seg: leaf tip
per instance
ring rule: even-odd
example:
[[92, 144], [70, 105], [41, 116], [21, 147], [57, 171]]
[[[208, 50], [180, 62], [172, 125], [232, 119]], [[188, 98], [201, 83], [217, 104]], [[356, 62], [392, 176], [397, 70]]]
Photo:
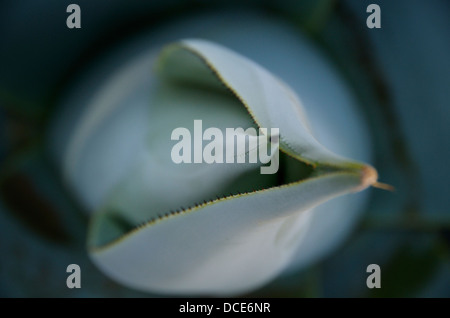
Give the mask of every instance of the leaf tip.
[[376, 182], [372, 184], [373, 187], [388, 191], [393, 192], [395, 191], [395, 187], [391, 185], [384, 183], [378, 182]]
[[366, 165], [361, 169], [360, 176], [360, 182], [359, 186], [354, 190], [357, 191], [361, 191], [367, 188], [368, 187], [373, 185], [377, 183], [378, 175], [376, 169], [371, 166], [367, 165]]
[[395, 188], [391, 185], [384, 183], [378, 182], [378, 174], [376, 170], [376, 169], [371, 166], [367, 165], [366, 165], [361, 169], [360, 176], [360, 182], [359, 186], [354, 190], [357, 191], [361, 191], [365, 189], [370, 186], [384, 190], [394, 192]]

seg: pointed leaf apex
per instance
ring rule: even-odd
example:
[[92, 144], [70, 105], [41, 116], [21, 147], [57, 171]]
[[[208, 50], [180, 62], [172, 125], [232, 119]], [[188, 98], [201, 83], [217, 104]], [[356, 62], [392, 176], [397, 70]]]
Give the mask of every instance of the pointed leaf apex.
[[378, 174], [376, 170], [372, 166], [366, 165], [361, 169], [361, 182], [359, 186], [355, 189], [355, 192], [361, 191], [372, 185], [376, 183], [378, 178]]

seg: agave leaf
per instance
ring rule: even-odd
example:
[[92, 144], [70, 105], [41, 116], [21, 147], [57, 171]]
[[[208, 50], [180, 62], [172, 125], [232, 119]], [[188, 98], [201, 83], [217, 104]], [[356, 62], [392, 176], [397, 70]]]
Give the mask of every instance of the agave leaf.
[[273, 128], [279, 128], [283, 131], [280, 137], [280, 147], [288, 154], [302, 161], [312, 164], [320, 163], [333, 165], [344, 164], [349, 161], [341, 158], [322, 147], [312, 135], [301, 103], [294, 92], [287, 85], [263, 68], [245, 57], [238, 55], [226, 48], [201, 40], [184, 40], [183, 42], [167, 47], [161, 56], [160, 67], [166, 77], [193, 82], [201, 83], [206, 86], [217, 86], [218, 82], [213, 79], [214, 74], [219, 78], [221, 83], [230, 89], [242, 103], [259, 127]]
[[[254, 62], [221, 46], [201, 40], [186, 40], [166, 47], [161, 54], [157, 70], [160, 76], [159, 89], [151, 102], [156, 106], [149, 135], [148, 150], [135, 168], [112, 193], [104, 207], [92, 217], [88, 242], [92, 260], [107, 274], [126, 285], [143, 290], [171, 293], [201, 293], [230, 294], [248, 291], [266, 282], [282, 271], [292, 258], [305, 225], [303, 213], [333, 197], [362, 190], [376, 181], [378, 175], [372, 167], [337, 156], [320, 145], [311, 133], [299, 99], [285, 83]], [[251, 126], [280, 129], [280, 169], [276, 175], [261, 175], [257, 164], [174, 164], [170, 158], [171, 148], [170, 132], [177, 127], [191, 127], [194, 119], [201, 119], [208, 125], [221, 129]]]
[[[299, 227], [290, 216], [296, 215], [328, 199], [350, 191], [360, 182], [360, 176], [356, 174], [336, 173], [312, 179], [297, 184], [228, 197], [212, 201], [197, 207], [156, 219], [132, 230], [119, 239], [100, 247], [96, 247], [91, 236], [91, 257], [104, 272], [126, 285], [143, 290], [178, 293], [182, 292], [227, 294], [243, 292], [261, 285], [274, 277], [286, 266], [295, 250]], [[112, 225], [106, 224], [105, 214], [98, 214], [93, 221], [91, 235], [111, 230]]]

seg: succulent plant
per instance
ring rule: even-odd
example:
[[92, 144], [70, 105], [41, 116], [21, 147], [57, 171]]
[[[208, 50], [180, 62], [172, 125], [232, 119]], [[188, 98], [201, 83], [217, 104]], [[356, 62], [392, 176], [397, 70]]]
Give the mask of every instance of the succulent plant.
[[[114, 42], [123, 35], [120, 46], [107, 46], [108, 40], [95, 45], [103, 31], [91, 32], [95, 7], [81, 0], [83, 15], [83, 29], [60, 33], [52, 20], [24, 33], [9, 20], [14, 31], [0, 30], [9, 49], [0, 53], [5, 62], [0, 75], [0, 121], [6, 132], [0, 146], [0, 155], [7, 155], [0, 169], [1, 210], [0, 217], [2, 257], [0, 295], [39, 296], [78, 296], [189, 295], [240, 295], [268, 285], [256, 295], [366, 295], [428, 295], [419, 289], [426, 284], [433, 295], [445, 293], [448, 276], [445, 258], [448, 215], [445, 211], [445, 152], [436, 147], [449, 135], [445, 124], [445, 76], [448, 64], [441, 58], [420, 58], [448, 50], [443, 41], [442, 15], [449, 7], [441, 3], [439, 9], [411, 4], [405, 17], [433, 16], [442, 23], [416, 33], [418, 43], [429, 43], [408, 52], [406, 19], [395, 19], [400, 6], [381, 1], [382, 30], [365, 30], [366, 5], [350, 1], [337, 5], [329, 1], [304, 1], [296, 5], [265, 5], [266, 12], [277, 12], [285, 21], [257, 12], [208, 12], [158, 27], [122, 41], [136, 29], [114, 33]], [[202, 118], [205, 127], [276, 127], [280, 130], [279, 171], [274, 175], [260, 175], [260, 165], [234, 164], [174, 164], [170, 159], [171, 133], [175, 127], [192, 127], [193, 122]], [[383, 289], [373, 291], [365, 287], [366, 265], [379, 263], [383, 271]], [[64, 285], [67, 264], [78, 263], [82, 270], [82, 289], [70, 290]], [[399, 188], [395, 196], [381, 191], [358, 191], [376, 183], [376, 173], [370, 164], [374, 164], [383, 179]], [[88, 46], [108, 48], [81, 70], [74, 69], [89, 57]], [[30, 56], [15, 47], [20, 40], [30, 46], [38, 39], [42, 40]], [[420, 85], [404, 63], [410, 65], [427, 83]], [[143, 20], [124, 11], [120, 21]], [[405, 261], [410, 269], [419, 269], [419, 276], [403, 270]], [[6, 5], [17, 17], [21, 5]], [[51, 46], [41, 34], [51, 34], [55, 43]], [[399, 31], [388, 38], [385, 33], [392, 28]], [[426, 128], [418, 133], [418, 117]], [[355, 235], [346, 245], [342, 245], [351, 232]], [[147, 292], [141, 294], [120, 285]], [[111, 4], [115, 8], [121, 8], [117, 1]], [[364, 222], [357, 223], [364, 211]], [[440, 49], [423, 51], [429, 46]], [[432, 172], [439, 166], [441, 174]]]

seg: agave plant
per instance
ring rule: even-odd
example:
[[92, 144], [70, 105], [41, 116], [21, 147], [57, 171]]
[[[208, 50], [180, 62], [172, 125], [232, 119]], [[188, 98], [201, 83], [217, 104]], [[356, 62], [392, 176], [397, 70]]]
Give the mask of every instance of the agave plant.
[[[11, 156], [1, 170], [1, 209], [21, 218], [22, 224], [7, 213], [0, 213], [2, 259], [0, 295], [34, 295], [103, 296], [142, 295], [113, 284], [107, 277], [134, 289], [161, 294], [183, 294], [234, 295], [254, 290], [286, 272], [304, 268], [327, 255], [347, 237], [367, 203], [368, 191], [356, 192], [376, 183], [376, 171], [370, 166], [374, 153], [382, 175], [400, 185], [400, 194], [389, 199], [380, 190], [372, 197], [367, 224], [385, 225], [392, 229], [403, 227], [401, 212], [420, 205], [422, 199], [438, 213], [446, 202], [429, 198], [442, 196], [444, 187], [431, 191], [435, 178], [446, 179], [433, 173], [428, 152], [408, 133], [417, 129], [411, 116], [415, 99], [401, 99], [412, 94], [427, 95], [423, 89], [412, 90], [401, 80], [406, 74], [390, 50], [400, 39], [386, 46], [385, 29], [368, 33], [382, 54], [393, 91], [402, 103], [390, 105], [374, 67], [368, 60], [359, 60], [366, 46], [345, 45], [345, 34], [355, 36], [364, 27], [365, 7], [355, 3], [349, 6], [362, 17], [359, 25], [349, 31], [342, 27], [342, 6], [319, 38], [329, 50], [327, 57], [296, 29], [263, 14], [207, 14], [151, 32], [120, 47], [92, 64], [82, 77], [70, 82], [57, 100], [45, 101], [45, 114], [53, 101], [58, 109], [52, 121], [44, 124], [51, 129], [47, 138], [33, 138], [44, 142]], [[175, 164], [170, 160], [171, 132], [176, 127], [191, 127], [195, 119], [201, 119], [210, 127], [275, 127], [280, 129], [279, 170], [276, 175], [260, 175], [258, 165]], [[396, 252], [401, 240], [390, 240], [372, 229], [342, 253], [328, 260], [324, 278], [332, 295], [353, 294], [356, 289], [338, 277], [363, 276], [368, 263], [384, 264]], [[14, 106], [0, 113], [2, 127], [16, 127], [18, 139], [43, 132], [39, 116], [31, 111], [31, 125], [16, 124], [14, 115], [27, 107], [25, 101], [6, 98], [2, 89], [1, 101]], [[65, 267], [71, 263], [80, 264], [82, 271], [82, 289], [67, 290]], [[308, 12], [302, 28], [315, 38], [320, 27], [321, 16]], [[383, 27], [391, 23], [398, 28], [395, 5], [383, 3]], [[422, 164], [416, 171], [402, 140], [409, 140]], [[408, 217], [408, 229], [427, 227], [429, 217]], [[334, 57], [356, 90], [350, 92], [345, 81], [330, 62], [330, 55]], [[39, 81], [28, 80], [37, 90], [44, 91], [47, 74], [39, 71]], [[57, 171], [49, 169], [44, 147], [50, 145]], [[421, 173], [428, 186], [424, 193], [418, 190], [417, 171]], [[359, 295], [366, 290], [365, 277], [359, 277]], [[438, 105], [442, 105], [442, 94], [428, 94]], [[400, 126], [390, 111], [398, 106]], [[63, 59], [52, 58], [56, 69], [61, 68]], [[63, 187], [52, 173], [64, 176]], [[400, 134], [401, 127], [408, 127], [406, 138]], [[402, 269], [392, 278], [407, 275]], [[0, 154], [10, 145], [1, 143]], [[410, 65], [422, 66], [411, 57]], [[294, 290], [309, 284], [303, 280]], [[67, 200], [68, 193], [74, 194], [74, 200]], [[89, 233], [85, 233], [87, 218], [89, 222]], [[424, 132], [441, 130], [443, 125]], [[362, 106], [356, 104], [355, 91]], [[21, 82], [33, 77], [30, 72]], [[87, 212], [78, 216], [73, 210]], [[433, 63], [425, 69], [437, 69]], [[443, 132], [434, 138], [446, 138]], [[13, 49], [0, 53], [7, 56]], [[5, 63], [5, 74], [11, 73]], [[88, 236], [88, 249], [83, 245]]]
[[[142, 291], [169, 294], [203, 294], [226, 295], [248, 292], [265, 284], [286, 270], [307, 265], [316, 260], [341, 241], [356, 220], [367, 196], [351, 194], [376, 183], [377, 173], [371, 166], [341, 156], [367, 161], [371, 155], [371, 145], [365, 125], [341, 79], [313, 46], [290, 28], [249, 14], [245, 20], [256, 28], [230, 38], [233, 27], [214, 35], [215, 42], [190, 39], [166, 45], [170, 40], [183, 35], [184, 30], [192, 30], [197, 22], [187, 21], [147, 43], [147, 38], [140, 39], [88, 73], [61, 101], [47, 138], [52, 155], [61, 168], [65, 183], [89, 216], [88, 251], [93, 262], [107, 275], [122, 284]], [[272, 149], [273, 160], [280, 161], [277, 174], [260, 174], [259, 164], [175, 164], [170, 157], [172, 147], [171, 132], [178, 127], [189, 127], [199, 118], [205, 125], [221, 129], [242, 127], [279, 128], [279, 148]], [[246, 41], [269, 29], [278, 41], [272, 52], [279, 61], [263, 54], [263, 43]], [[322, 81], [322, 89], [317, 88], [317, 79]]]
[[[119, 281], [136, 288], [163, 292], [232, 293], [247, 291], [266, 282], [281, 271], [292, 258], [301, 240], [297, 240], [305, 229], [302, 221], [305, 212], [333, 197], [362, 190], [376, 183], [378, 173], [370, 166], [341, 158], [322, 147], [311, 134], [300, 101], [289, 87], [260, 66], [220, 46], [200, 40], [185, 40], [163, 50], [159, 67], [167, 87], [157, 87], [158, 93], [150, 127], [150, 136], [144, 158], [112, 192], [111, 197], [93, 217], [89, 241], [91, 256], [101, 269]], [[198, 118], [214, 127], [252, 127], [252, 118], [258, 127], [280, 127], [281, 172], [267, 177], [259, 174], [253, 165], [205, 164], [192, 167], [188, 165], [177, 165], [170, 160], [170, 132], [178, 126], [187, 126]]]
[[[67, 182], [73, 185], [86, 206], [93, 211], [89, 234], [89, 249], [92, 260], [109, 276], [126, 285], [140, 290], [166, 293], [235, 294], [249, 291], [266, 283], [287, 268], [307, 247], [303, 242], [318, 232], [310, 223], [315, 217], [315, 207], [337, 196], [360, 191], [371, 185], [377, 185], [377, 171], [371, 166], [339, 156], [322, 146], [313, 135], [314, 130], [322, 129], [336, 134], [317, 118], [322, 127], [313, 127], [308, 121], [305, 109], [296, 93], [285, 82], [257, 63], [225, 47], [205, 40], [187, 39], [164, 47], [157, 57], [150, 53], [130, 67], [151, 80], [136, 79], [147, 84], [149, 104], [142, 107], [148, 111], [139, 147], [134, 147], [133, 160], [128, 159], [115, 181], [105, 183], [101, 169], [95, 162], [108, 166], [99, 152], [105, 152], [105, 129], [98, 129], [114, 109], [105, 97], [96, 99], [69, 135], [63, 162]], [[191, 127], [199, 118], [205, 125], [221, 129], [242, 127], [279, 128], [279, 149], [272, 149], [272, 160], [277, 160], [280, 168], [276, 174], [261, 174], [256, 164], [176, 164], [171, 159], [171, 132], [178, 127]], [[348, 204], [336, 204], [326, 214], [347, 213]], [[348, 117], [355, 117], [356, 110], [340, 109], [351, 113]], [[150, 72], [149, 63], [156, 63], [154, 74]], [[95, 192], [86, 180], [97, 183]], [[55, 135], [60, 135], [61, 127], [56, 123]], [[118, 156], [130, 156], [123, 152]]]

